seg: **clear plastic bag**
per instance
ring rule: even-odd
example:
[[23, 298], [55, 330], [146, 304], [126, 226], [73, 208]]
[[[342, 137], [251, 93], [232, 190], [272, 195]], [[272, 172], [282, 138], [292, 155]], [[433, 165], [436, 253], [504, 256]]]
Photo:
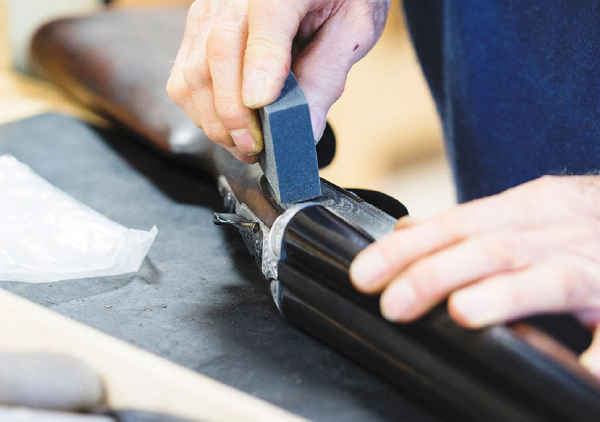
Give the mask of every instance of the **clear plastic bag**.
[[125, 228], [81, 203], [35, 174], [29, 167], [10, 155], [2, 155], [0, 159], [0, 280], [39, 283], [70, 279], [117, 275], [137, 271], [153, 242], [158, 231], [155, 226], [149, 232]]

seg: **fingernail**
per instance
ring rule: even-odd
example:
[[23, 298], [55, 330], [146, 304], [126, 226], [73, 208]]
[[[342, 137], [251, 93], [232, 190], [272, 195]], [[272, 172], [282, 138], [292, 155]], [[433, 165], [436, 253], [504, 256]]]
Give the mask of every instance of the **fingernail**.
[[323, 135], [325, 127], [326, 121], [324, 117], [321, 109], [315, 106], [310, 106], [310, 113], [311, 121], [315, 143], [318, 143]]
[[243, 81], [242, 96], [244, 105], [248, 107], [253, 107], [260, 103], [265, 95], [266, 83], [266, 73], [263, 71], [254, 71], [245, 76]]
[[361, 252], [351, 265], [350, 270], [350, 275], [355, 284], [360, 288], [367, 289], [379, 279], [387, 270], [387, 264], [382, 255], [377, 249], [372, 248], [368, 248]]
[[409, 282], [405, 280], [399, 280], [388, 287], [381, 296], [381, 301], [380, 306], [383, 317], [391, 321], [401, 321], [407, 319], [407, 313], [414, 304], [416, 303], [417, 297], [415, 290]]
[[249, 156], [254, 156], [259, 152], [257, 143], [248, 129], [241, 129], [239, 130], [233, 130], [229, 132], [236, 146], [244, 155]]
[[488, 325], [499, 320], [503, 310], [502, 305], [491, 299], [494, 295], [484, 291], [476, 291], [466, 290], [454, 293], [451, 299], [453, 309], [467, 325], [474, 328]]

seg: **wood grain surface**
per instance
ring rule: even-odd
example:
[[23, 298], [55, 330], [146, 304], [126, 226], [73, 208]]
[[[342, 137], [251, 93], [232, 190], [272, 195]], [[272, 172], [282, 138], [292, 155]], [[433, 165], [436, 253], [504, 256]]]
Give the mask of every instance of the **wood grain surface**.
[[88, 364], [103, 378], [106, 388], [108, 405], [114, 409], [140, 409], [208, 422], [250, 421], [263, 422], [289, 422], [305, 420], [277, 407], [130, 345], [5, 291], [0, 289], [0, 350], [6, 352], [42, 352], [63, 353], [77, 358]]

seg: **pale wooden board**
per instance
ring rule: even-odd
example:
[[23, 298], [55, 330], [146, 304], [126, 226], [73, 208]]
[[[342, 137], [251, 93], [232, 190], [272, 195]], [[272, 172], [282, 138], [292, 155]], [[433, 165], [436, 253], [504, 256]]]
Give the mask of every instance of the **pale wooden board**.
[[107, 400], [110, 407], [116, 409], [140, 409], [209, 422], [249, 421], [254, 422], [298, 422], [304, 420], [275, 406], [151, 354], [5, 291], [0, 289], [0, 352], [42, 352], [63, 353], [78, 358], [92, 367], [104, 380], [107, 390]]
[[9, 19], [6, 0], [0, 0], [0, 124], [51, 111], [58, 111], [82, 118], [91, 123], [104, 126], [106, 122], [97, 115], [84, 109], [56, 87], [32, 77], [27, 76], [12, 69], [8, 27]]
[[97, 115], [83, 108], [54, 86], [35, 78], [27, 76], [12, 69], [8, 27], [9, 18], [7, 12], [6, 0], [0, 0], [0, 124], [28, 117], [50, 111], [57, 111], [79, 117], [97, 125], [104, 126], [108, 123]]
[[108, 126], [107, 122], [99, 116], [82, 107], [71, 98], [55, 87], [43, 81], [7, 69], [0, 71], [0, 124], [28, 117], [50, 111], [66, 113], [83, 119], [98, 126]]
[[0, 0], [0, 71], [8, 69], [10, 67], [11, 63], [9, 44], [9, 38], [7, 9], [6, 0]]

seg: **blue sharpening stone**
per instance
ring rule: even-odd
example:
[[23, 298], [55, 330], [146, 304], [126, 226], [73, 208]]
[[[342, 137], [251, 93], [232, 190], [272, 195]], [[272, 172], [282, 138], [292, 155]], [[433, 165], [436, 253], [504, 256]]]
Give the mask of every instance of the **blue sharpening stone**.
[[264, 150], [260, 158], [260, 164], [274, 196], [278, 202], [288, 203], [304, 201], [321, 195], [321, 187], [317, 157], [308, 103], [294, 75], [290, 72], [280, 96], [276, 101], [260, 110], [261, 123], [264, 141]]

